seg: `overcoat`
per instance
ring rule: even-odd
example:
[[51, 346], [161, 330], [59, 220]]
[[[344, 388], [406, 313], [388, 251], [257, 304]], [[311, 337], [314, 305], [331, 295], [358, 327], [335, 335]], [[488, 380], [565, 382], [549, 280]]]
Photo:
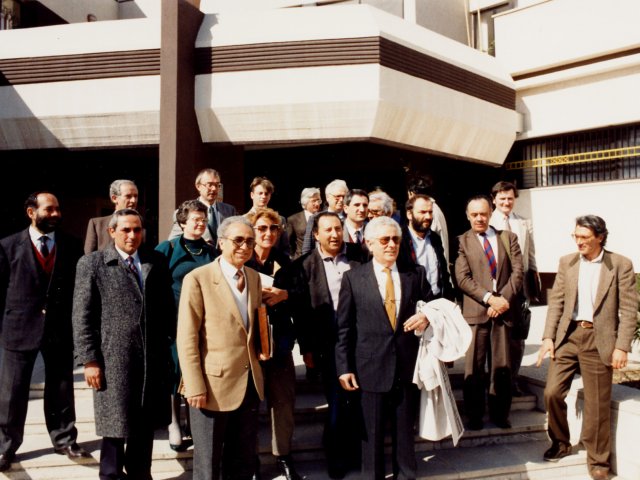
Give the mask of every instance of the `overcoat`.
[[97, 251], [82, 257], [78, 263], [73, 306], [73, 321], [75, 357], [79, 366], [96, 360], [104, 370], [104, 385], [100, 391], [94, 391], [94, 405], [96, 432], [100, 436], [121, 438], [128, 437], [132, 423], [142, 420], [156, 427], [165, 426], [170, 422], [169, 345], [175, 334], [175, 308], [170, 278], [165, 259], [157, 252], [139, 251], [142, 268], [144, 292], [140, 288], [134, 275], [125, 264], [113, 245], [109, 245], [104, 251]]

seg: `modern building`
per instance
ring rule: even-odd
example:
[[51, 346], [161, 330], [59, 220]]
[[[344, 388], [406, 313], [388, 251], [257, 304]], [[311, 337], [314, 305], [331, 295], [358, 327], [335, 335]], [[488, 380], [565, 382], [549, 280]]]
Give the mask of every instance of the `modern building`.
[[601, 214], [610, 224], [610, 248], [630, 256], [640, 267], [640, 251], [634, 241], [640, 228], [625, 216], [639, 196], [640, 100], [635, 90], [640, 72], [640, 34], [635, 26], [640, 15], [640, 3], [633, 0], [549, 0], [543, 1], [435, 0], [306, 1], [282, 0], [40, 0], [3, 0], [0, 37], [0, 169], [6, 175], [3, 234], [16, 229], [22, 221], [19, 203], [32, 189], [49, 188], [62, 196], [68, 228], [82, 236], [87, 218], [108, 212], [107, 186], [114, 178], [132, 178], [141, 186], [142, 202], [152, 240], [166, 236], [175, 204], [194, 196], [193, 180], [197, 170], [210, 165], [223, 174], [225, 200], [247, 209], [247, 186], [254, 175], [267, 175], [277, 188], [272, 204], [287, 216], [297, 210], [297, 199], [303, 186], [323, 186], [334, 178], [344, 178], [351, 186], [371, 189], [380, 185], [402, 205], [407, 183], [417, 176], [433, 181], [433, 193], [447, 216], [452, 239], [468, 227], [463, 210], [467, 196], [486, 191], [499, 179], [515, 180], [522, 189], [518, 209], [534, 220], [539, 267], [552, 278], [560, 255], [575, 249], [569, 237], [575, 216], [585, 213]]

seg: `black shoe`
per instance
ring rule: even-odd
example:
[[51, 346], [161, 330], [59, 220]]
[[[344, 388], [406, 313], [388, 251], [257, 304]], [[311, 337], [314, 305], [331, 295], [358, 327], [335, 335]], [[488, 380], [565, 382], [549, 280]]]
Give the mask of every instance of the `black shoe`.
[[76, 443], [75, 443], [61, 447], [53, 447], [56, 454], [63, 455], [67, 455], [68, 458], [73, 460], [74, 459], [90, 457], [90, 454]]
[[287, 480], [302, 480], [302, 479], [295, 469], [291, 456], [278, 456], [276, 459], [276, 463], [282, 476]]
[[14, 455], [9, 453], [2, 453], [4, 454], [0, 454], [0, 472], [9, 470], [11, 468], [11, 464], [14, 458]]
[[508, 429], [512, 428], [512, 426], [509, 420], [507, 419], [492, 419], [492, 422], [499, 428], [504, 429]]
[[572, 454], [572, 449], [571, 445], [567, 445], [562, 443], [553, 443], [551, 447], [546, 451], [544, 452], [543, 457], [544, 461], [556, 462], [562, 458]]
[[468, 428], [469, 430], [478, 431], [483, 429], [484, 425], [482, 419], [471, 419], [468, 424]]

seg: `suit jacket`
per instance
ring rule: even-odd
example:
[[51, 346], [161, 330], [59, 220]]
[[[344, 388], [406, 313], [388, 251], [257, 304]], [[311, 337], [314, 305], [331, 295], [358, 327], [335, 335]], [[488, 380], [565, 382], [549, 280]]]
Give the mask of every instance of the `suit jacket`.
[[[459, 243], [458, 256], [455, 263], [455, 275], [458, 286], [464, 294], [463, 303], [463, 315], [470, 325], [486, 323], [489, 319], [487, 311], [488, 307], [483, 301], [485, 294], [493, 291], [491, 273], [485, 253], [476, 235], [471, 229], [458, 237]], [[497, 291], [502, 296], [510, 303], [511, 307], [503, 316], [505, 323], [511, 324], [512, 316], [516, 311], [517, 296], [522, 288], [523, 273], [522, 266], [522, 258], [516, 234], [509, 232], [503, 232], [509, 238], [510, 252], [510, 258], [500, 237], [501, 232], [496, 230], [497, 240], [497, 271], [496, 275]]]
[[[451, 283], [448, 265], [444, 253], [444, 248], [440, 237], [435, 231], [430, 231], [429, 235], [431, 243], [438, 261], [438, 280], [437, 285], [440, 290], [440, 295], [445, 298], [452, 300], [454, 296], [453, 288]], [[416, 264], [415, 256], [415, 252], [413, 248], [411, 235], [407, 226], [403, 224], [402, 229], [402, 237], [398, 262], [407, 265]]]
[[113, 215], [107, 215], [107, 216], [91, 218], [88, 223], [85, 239], [84, 248], [84, 253], [87, 254], [99, 250], [104, 250], [109, 245], [113, 243], [113, 240], [108, 231], [108, 224]]
[[303, 242], [307, 224], [304, 210], [292, 215], [287, 218], [287, 232], [290, 246], [291, 258], [295, 259], [301, 256]]
[[[514, 213], [510, 221], [512, 232], [517, 235], [520, 249], [522, 254], [523, 268], [523, 293], [528, 300], [532, 297], [531, 287], [527, 281], [527, 271], [538, 272], [535, 256], [535, 247], [533, 239], [533, 232], [532, 221]], [[495, 209], [490, 220], [490, 225], [499, 230], [504, 229], [504, 215]]]
[[39, 349], [44, 342], [60, 342], [63, 348], [72, 348], [71, 313], [76, 264], [82, 253], [82, 246], [80, 241], [59, 231], [55, 235], [55, 260], [53, 270], [50, 277], [46, 275], [39, 264], [27, 229], [0, 240], [0, 346], [8, 349], [22, 351]]
[[398, 375], [401, 382], [411, 383], [417, 358], [420, 337], [413, 332], [403, 332], [403, 323], [416, 312], [417, 300], [431, 300], [431, 291], [426, 279], [424, 269], [417, 265], [398, 265], [401, 285], [401, 297], [395, 331], [391, 326], [378, 287], [372, 261], [344, 273], [338, 308], [338, 340], [335, 351], [337, 374], [355, 373], [359, 384], [363, 391], [382, 393], [390, 391]]
[[[636, 291], [636, 281], [632, 263], [628, 258], [605, 250], [594, 305], [593, 324], [597, 349], [604, 364], [611, 365], [611, 358], [614, 348], [630, 352], [637, 319], [638, 299]], [[551, 338], [557, 349], [565, 339], [577, 304], [580, 256], [577, 252], [561, 258], [553, 288], [548, 299], [548, 309], [543, 338]]]
[[[219, 213], [220, 223], [225, 219], [229, 217], [237, 215], [236, 208], [232, 205], [221, 202], [217, 202], [216, 207]], [[173, 224], [167, 240], [170, 240], [183, 234], [183, 231], [176, 219], [177, 209], [173, 215]], [[209, 243], [212, 243], [213, 239], [208, 227], [202, 237], [202, 238]], [[218, 248], [217, 245], [214, 245], [215, 248]]]
[[170, 420], [170, 384], [169, 380], [170, 344], [175, 335], [175, 304], [171, 288], [171, 279], [164, 257], [158, 252], [139, 249], [139, 253], [142, 269], [143, 291], [139, 286], [135, 276], [124, 262], [112, 244], [105, 249], [83, 256], [78, 263], [73, 309], [73, 318], [75, 357], [78, 366], [96, 360], [103, 368], [105, 385], [103, 389], [94, 393], [94, 407], [97, 435], [121, 438], [129, 436], [131, 426], [136, 424], [142, 413], [155, 427], [166, 426]]
[[[337, 340], [337, 329], [336, 316], [321, 256], [317, 248], [294, 261], [288, 270], [287, 280], [288, 284], [286, 288], [289, 294], [288, 302], [297, 333], [301, 353], [316, 352], [332, 352]], [[346, 244], [346, 256], [351, 268], [356, 267], [364, 261], [361, 249], [355, 244]]]
[[248, 295], [248, 311], [249, 327], [245, 327], [231, 290], [223, 275], [219, 257], [210, 264], [195, 269], [184, 278], [179, 307], [177, 345], [184, 386], [182, 394], [188, 397], [207, 393], [206, 409], [212, 411], [231, 411], [237, 409], [245, 398], [249, 373], [261, 400], [264, 396], [262, 371], [258, 358], [259, 335], [256, 312], [261, 303], [261, 285], [259, 274], [245, 266]]

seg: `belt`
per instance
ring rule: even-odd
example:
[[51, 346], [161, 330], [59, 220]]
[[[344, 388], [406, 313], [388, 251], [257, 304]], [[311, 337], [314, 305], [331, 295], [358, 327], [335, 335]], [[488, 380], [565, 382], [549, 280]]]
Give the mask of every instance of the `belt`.
[[576, 324], [584, 329], [593, 329], [593, 323], [588, 321], [575, 321]]

